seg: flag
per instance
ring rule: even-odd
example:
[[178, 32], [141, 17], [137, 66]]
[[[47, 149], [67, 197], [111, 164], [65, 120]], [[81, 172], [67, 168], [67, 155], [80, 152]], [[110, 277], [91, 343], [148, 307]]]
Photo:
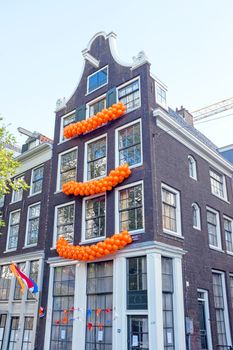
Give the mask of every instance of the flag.
[[45, 311], [44, 307], [40, 306], [39, 311], [39, 318], [43, 318], [45, 315]]
[[[38, 291], [38, 285], [30, 278], [25, 275], [15, 264], [11, 264], [11, 270], [14, 274], [18, 280], [19, 281], [19, 278], [22, 280], [27, 287], [31, 293], [37, 293]], [[20, 284], [22, 288], [22, 284], [19, 282], [20, 283]], [[15, 275], [18, 274], [18, 277]], [[12, 269], [13, 267], [13, 271]]]

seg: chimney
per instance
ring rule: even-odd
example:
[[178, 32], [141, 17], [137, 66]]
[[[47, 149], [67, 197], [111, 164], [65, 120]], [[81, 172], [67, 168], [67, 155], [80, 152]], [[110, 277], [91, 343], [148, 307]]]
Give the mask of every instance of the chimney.
[[193, 126], [193, 115], [186, 109], [182, 106], [181, 105], [180, 109], [176, 108], [176, 112], [180, 114], [187, 123], [191, 126]]

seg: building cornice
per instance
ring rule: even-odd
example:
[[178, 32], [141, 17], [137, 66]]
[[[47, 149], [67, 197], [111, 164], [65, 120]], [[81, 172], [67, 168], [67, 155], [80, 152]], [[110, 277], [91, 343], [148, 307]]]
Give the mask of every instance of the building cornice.
[[3, 265], [13, 263], [17, 263], [29, 260], [41, 259], [45, 259], [44, 258], [45, 255], [43, 250], [38, 251], [30, 252], [22, 254], [20, 253], [16, 255], [13, 255], [5, 257], [1, 257], [0, 265]]

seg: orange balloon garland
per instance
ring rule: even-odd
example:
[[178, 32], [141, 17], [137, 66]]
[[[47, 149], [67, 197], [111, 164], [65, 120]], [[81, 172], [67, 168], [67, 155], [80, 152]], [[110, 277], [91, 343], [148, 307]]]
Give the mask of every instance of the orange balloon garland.
[[89, 246], [70, 245], [66, 239], [62, 237], [57, 241], [56, 248], [58, 255], [63, 258], [83, 261], [90, 261], [98, 259], [110, 254], [114, 254], [116, 251], [121, 249], [132, 242], [132, 238], [128, 231], [122, 231], [121, 233], [117, 234], [105, 239], [105, 240]]
[[107, 191], [111, 191], [113, 187], [117, 186], [119, 183], [123, 182], [124, 179], [129, 177], [131, 173], [128, 164], [123, 164], [115, 169], [110, 171], [109, 175], [101, 179], [97, 180], [90, 181], [82, 183], [80, 182], [70, 181], [62, 185], [62, 190], [66, 195], [83, 196], [87, 196], [105, 192]]
[[104, 109], [86, 120], [83, 120], [79, 122], [68, 124], [64, 129], [64, 137], [67, 138], [71, 138], [75, 136], [78, 136], [87, 132], [93, 131], [104, 124], [108, 123], [108, 122], [119, 118], [124, 115], [126, 108], [121, 102], [116, 103], [118, 104], [114, 104], [110, 107], [106, 109]]

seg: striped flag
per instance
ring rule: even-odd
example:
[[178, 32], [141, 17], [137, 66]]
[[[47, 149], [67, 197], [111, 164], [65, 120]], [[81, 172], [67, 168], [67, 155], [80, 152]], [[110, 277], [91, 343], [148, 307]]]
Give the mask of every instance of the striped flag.
[[24, 289], [22, 286], [22, 282], [24, 282], [24, 283], [31, 293], [37, 293], [38, 291], [38, 286], [33, 280], [25, 275], [15, 264], [11, 264], [10, 266], [11, 270], [15, 276], [18, 280], [22, 288], [21, 287], [22, 294]]

